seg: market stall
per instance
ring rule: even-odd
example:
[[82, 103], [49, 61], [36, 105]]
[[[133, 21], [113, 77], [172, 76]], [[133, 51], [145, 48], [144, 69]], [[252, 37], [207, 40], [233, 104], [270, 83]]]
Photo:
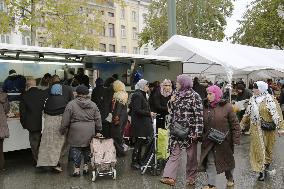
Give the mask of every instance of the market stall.
[[[0, 81], [3, 81], [7, 76], [8, 71], [11, 69], [15, 69], [20, 74], [27, 76], [36, 78], [41, 77], [48, 72], [52, 74], [58, 74], [62, 77], [65, 77], [67, 68], [77, 68], [81, 67], [85, 68], [86, 73], [90, 78], [90, 83], [92, 86], [97, 76], [104, 77], [111, 76], [111, 74], [119, 72], [123, 73], [127, 76], [125, 82], [130, 84], [130, 77], [134, 70], [139, 70], [143, 71], [145, 80], [152, 81], [164, 79], [166, 74], [171, 79], [175, 79], [176, 75], [182, 73], [182, 62], [180, 58], [163, 56], [144, 55], [120, 53], [78, 50], [72, 49], [51, 48], [47, 47], [23, 46], [19, 45], [3, 44], [0, 43]], [[16, 110], [11, 113], [8, 122], [10, 133], [10, 137], [4, 140], [4, 152], [5, 152], [29, 148], [28, 131], [24, 130], [21, 125], [17, 113], [17, 107]]]

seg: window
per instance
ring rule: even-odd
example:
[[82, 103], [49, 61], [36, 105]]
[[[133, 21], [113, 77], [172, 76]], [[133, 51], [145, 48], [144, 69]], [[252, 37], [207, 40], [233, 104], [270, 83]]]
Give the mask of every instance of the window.
[[132, 34], [133, 39], [137, 39], [137, 28], [135, 27], [133, 27], [132, 30], [133, 33]]
[[136, 12], [134, 11], [132, 11], [132, 21], [136, 21], [137, 17], [136, 19]]
[[8, 35], [1, 35], [1, 43], [10, 43], [10, 36]]
[[146, 46], [144, 49], [144, 55], [148, 55], [149, 54], [149, 50]]
[[114, 17], [114, 13], [110, 12], [108, 12], [108, 16], [110, 17]]
[[31, 45], [31, 41], [30, 36], [24, 35], [22, 37], [22, 43], [23, 45], [27, 45], [30, 46]]
[[125, 19], [125, 9], [121, 9], [121, 16], [120, 14], [121, 18], [121, 19]]
[[147, 18], [147, 14], [145, 13], [144, 12], [142, 16], [143, 20], [143, 23], [145, 23]]
[[109, 33], [109, 37], [114, 37], [114, 24], [109, 23], [108, 25]]
[[121, 53], [127, 53], [126, 50], [127, 52], [126, 46], [121, 46]]
[[139, 52], [138, 47], [133, 47], [133, 54], [139, 54]]
[[0, 1], [0, 11], [4, 11], [5, 9], [4, 1]]
[[100, 43], [99, 46], [99, 50], [103, 52], [106, 52], [106, 44]]
[[115, 52], [115, 45], [109, 44], [109, 52]]
[[105, 23], [101, 24], [103, 25], [102, 28], [101, 32], [101, 36], [106, 36], [106, 30]]
[[121, 37], [124, 38], [126, 37], [126, 27], [123, 25], [121, 25]]

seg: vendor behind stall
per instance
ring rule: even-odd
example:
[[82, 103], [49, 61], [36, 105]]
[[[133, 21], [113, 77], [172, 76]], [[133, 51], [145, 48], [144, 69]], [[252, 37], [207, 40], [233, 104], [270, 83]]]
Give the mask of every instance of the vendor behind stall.
[[[13, 69], [9, 71], [9, 76], [6, 78], [2, 87], [3, 92], [10, 93], [23, 93], [25, 90], [26, 80], [24, 76], [20, 75], [18, 75], [14, 69]], [[15, 101], [20, 100], [20, 95], [9, 95], [8, 97], [9, 101]]]

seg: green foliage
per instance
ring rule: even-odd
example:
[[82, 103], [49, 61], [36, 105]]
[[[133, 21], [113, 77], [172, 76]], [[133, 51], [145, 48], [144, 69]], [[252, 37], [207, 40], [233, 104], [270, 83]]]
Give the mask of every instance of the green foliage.
[[85, 47], [89, 49], [93, 49], [97, 47], [99, 42], [99, 34], [102, 28], [102, 23], [99, 11], [88, 6], [87, 0], [59, 0], [50, 0], [46, 1], [45, 5], [42, 10], [45, 16], [44, 19], [44, 23], [42, 32], [43, 36], [46, 36], [46, 41], [44, 41], [45, 46], [53, 45], [58, 47], [69, 48], [83, 49]]
[[255, 0], [251, 5], [251, 6], [245, 14], [242, 21], [239, 20], [240, 26], [237, 30], [232, 37], [234, 43], [238, 43], [242, 44], [266, 48], [275, 48], [284, 49], [284, 18], [281, 18], [279, 14], [279, 9], [284, 7], [284, 0]]
[[24, 33], [26, 32], [31, 34], [32, 45], [37, 40], [44, 46], [48, 46], [52, 45], [57, 47], [83, 49], [84, 48], [93, 49], [98, 46], [99, 40], [98, 36], [102, 28], [101, 14], [99, 14], [98, 8], [89, 6], [88, 0], [11, 0], [5, 0], [8, 7], [8, 12], [11, 13], [2, 17], [1, 12], [0, 31], [2, 33], [7, 33], [16, 26], [13, 24], [8, 24], [15, 18], [20, 31]]
[[[200, 0], [177, 0], [177, 10], [176, 8], [177, 16], [177, 34], [205, 39], [221, 41], [225, 36], [224, 32], [226, 25], [226, 17], [231, 16], [233, 8], [232, 0], [212, 0], [208, 1]], [[149, 13], [145, 19], [146, 21], [146, 26], [142, 32], [139, 36], [140, 40], [140, 46], [144, 44], [152, 43], [153, 47], [158, 47], [165, 42], [168, 38], [168, 29], [167, 0], [153, 0], [149, 7]]]

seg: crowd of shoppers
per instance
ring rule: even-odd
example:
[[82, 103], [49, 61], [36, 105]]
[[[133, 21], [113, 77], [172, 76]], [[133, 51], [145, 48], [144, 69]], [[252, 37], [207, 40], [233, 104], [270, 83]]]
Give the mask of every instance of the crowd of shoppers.
[[[119, 80], [117, 74], [113, 75], [104, 82], [102, 78], [98, 78], [91, 95], [89, 95], [89, 80], [82, 69], [72, 80], [71, 86], [63, 85], [58, 75], [45, 74], [38, 86], [35, 79], [22, 80], [25, 84], [20, 100], [20, 121], [24, 129], [29, 130], [29, 137], [33, 159], [36, 167], [50, 167], [58, 172], [62, 172], [62, 157], [70, 150], [69, 157], [74, 167], [72, 175], [76, 177], [81, 175], [80, 166], [83, 158], [83, 174], [87, 174], [89, 170], [90, 156], [90, 142], [93, 136], [102, 136], [113, 139], [117, 157], [126, 156], [123, 132], [129, 119], [131, 120], [134, 148], [132, 154], [131, 168], [139, 170], [145, 163], [147, 154], [143, 153], [153, 138], [153, 119], [156, 118], [157, 128], [166, 129], [166, 117], [169, 117], [169, 146], [170, 154], [163, 171], [161, 182], [172, 186], [176, 184], [178, 166], [181, 158], [182, 151], [186, 150], [186, 181], [189, 186], [195, 185], [198, 170], [207, 172], [208, 180], [203, 189], [216, 189], [216, 174], [225, 173], [228, 187], [234, 186], [235, 182], [233, 174], [236, 166], [234, 156], [234, 146], [240, 144], [241, 129], [246, 129], [250, 131], [250, 159], [252, 170], [258, 173], [258, 181], [264, 181], [272, 163], [272, 150], [275, 143], [276, 134], [283, 135], [284, 125], [281, 106], [284, 101], [284, 94], [280, 95], [280, 105], [273, 95], [273, 84], [259, 81], [252, 84], [253, 94], [242, 81], [236, 84], [236, 101], [249, 100], [248, 107], [244, 110], [240, 111], [236, 114], [231, 103], [223, 95], [221, 88], [216, 85], [205, 86], [199, 83], [198, 77], [193, 79], [188, 75], [178, 75], [175, 83], [166, 78], [162, 83], [156, 82], [150, 84], [146, 79], [140, 79], [136, 84], [131, 99], [126, 91], [125, 84]], [[16, 86], [18, 82], [11, 81], [20, 78], [13, 69], [6, 81], [4, 92], [0, 92], [0, 169], [4, 168], [3, 142], [9, 135], [6, 115], [9, 110], [7, 92], [11, 83]], [[198, 142], [201, 142], [201, 149], [200, 160], [198, 164], [197, 147]]]

